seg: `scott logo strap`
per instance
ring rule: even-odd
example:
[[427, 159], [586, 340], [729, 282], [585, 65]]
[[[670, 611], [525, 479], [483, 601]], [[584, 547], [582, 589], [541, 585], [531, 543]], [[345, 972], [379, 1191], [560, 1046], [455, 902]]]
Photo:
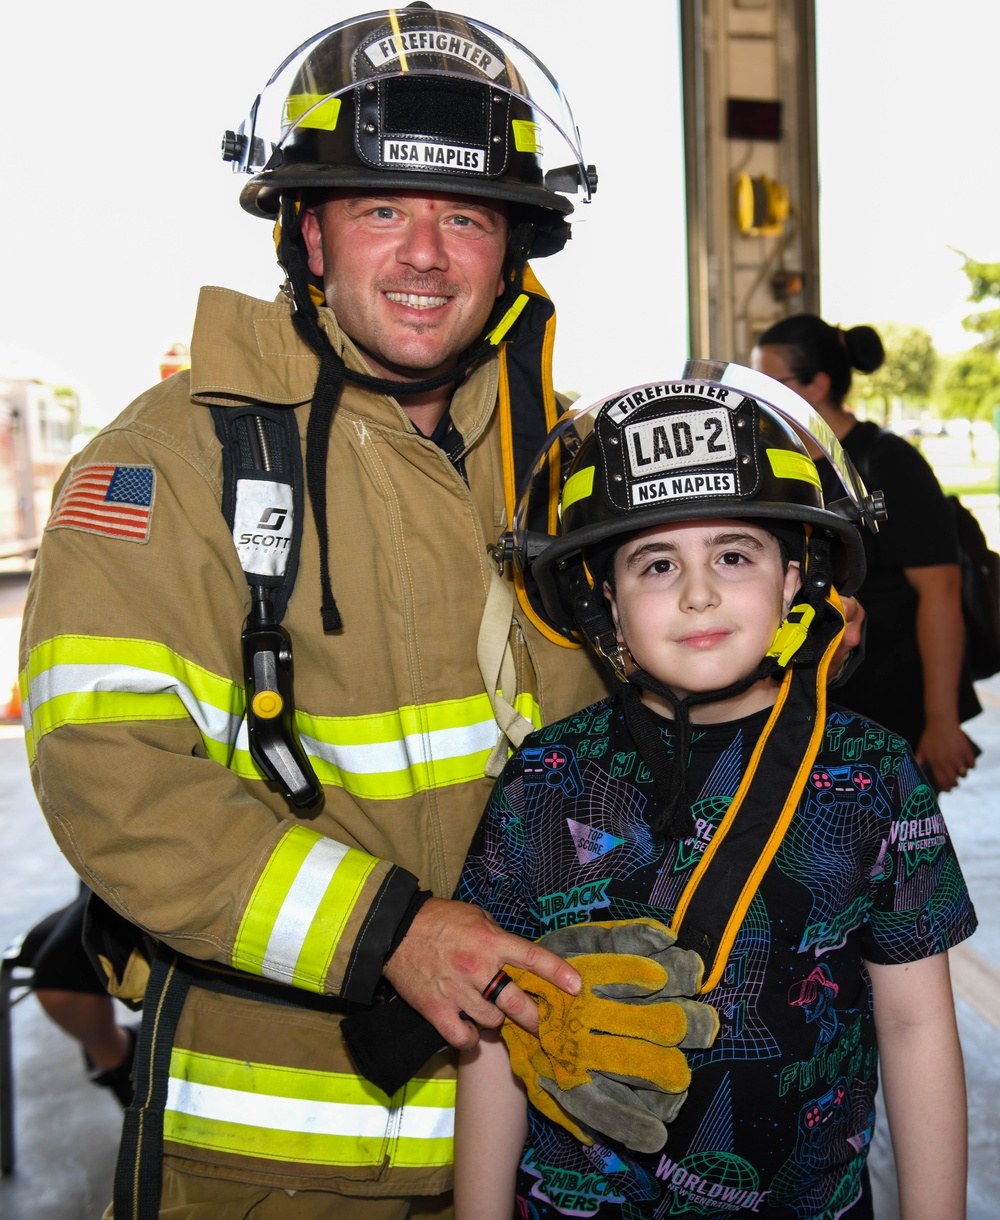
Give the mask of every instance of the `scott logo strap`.
[[281, 623], [296, 579], [301, 538], [304, 476], [295, 412], [255, 406], [247, 409], [212, 407], [213, 422], [223, 448], [224, 512], [252, 594], [252, 606], [241, 633], [249, 749], [254, 762], [300, 812], [318, 806], [323, 792], [296, 732], [294, 718], [292, 642]]

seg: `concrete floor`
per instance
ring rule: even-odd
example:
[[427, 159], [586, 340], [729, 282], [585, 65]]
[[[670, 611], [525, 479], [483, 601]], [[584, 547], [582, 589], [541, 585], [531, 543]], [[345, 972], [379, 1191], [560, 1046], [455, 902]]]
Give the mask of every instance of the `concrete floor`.
[[[957, 792], [942, 797], [942, 806], [981, 920], [975, 937], [952, 953], [952, 970], [966, 1066], [970, 1115], [969, 1220], [996, 1220], [1000, 1213], [1000, 939], [1000, 678], [979, 685], [985, 713], [965, 727], [985, 751], [976, 769]], [[0, 1180], [0, 1216], [7, 1220], [97, 1220], [110, 1198], [122, 1112], [111, 1095], [87, 1083], [78, 1047], [47, 1020], [31, 995], [14, 1009], [16, 1171]], [[0, 947], [76, 894], [76, 879], [51, 839], [30, 787], [20, 726], [0, 724], [0, 857], [4, 862], [4, 883], [0, 891]], [[14, 677], [16, 638], [26, 577], [0, 577], [0, 702], [5, 700]], [[878, 1135], [870, 1162], [876, 1195], [876, 1220], [897, 1220], [891, 1148], [886, 1138]]]

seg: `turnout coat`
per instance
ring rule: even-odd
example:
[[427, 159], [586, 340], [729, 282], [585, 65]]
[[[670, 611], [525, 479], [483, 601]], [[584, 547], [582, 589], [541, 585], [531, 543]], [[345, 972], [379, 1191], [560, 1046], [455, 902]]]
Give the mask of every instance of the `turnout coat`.
[[[450, 898], [491, 786], [483, 768], [499, 734], [477, 661], [477, 639], [491, 581], [489, 547], [506, 525], [497, 356], [478, 366], [455, 393], [451, 417], [465, 441], [467, 484], [440, 448], [414, 430], [395, 400], [346, 383], [333, 421], [327, 465], [331, 578], [344, 629], [325, 635], [320, 622], [317, 540], [307, 511], [297, 581], [284, 622], [294, 645], [297, 725], [326, 797], [318, 816], [300, 819], [248, 754], [240, 636], [251, 598], [224, 513], [221, 450], [207, 405], [259, 403], [294, 409], [303, 443], [319, 362], [294, 331], [288, 306], [208, 287], [202, 291], [192, 344], [192, 367], [144, 393], [76, 457], [61, 481], [30, 585], [20, 653], [27, 747], [38, 797], [52, 831], [73, 867], [107, 903], [172, 950], [237, 974], [286, 984], [289, 995], [338, 996], [345, 1008], [372, 1002], [390, 937], [417, 886]], [[187, 993], [174, 1040], [164, 1121], [164, 1153], [185, 1171], [276, 1186], [391, 1195], [436, 1193], [449, 1186], [454, 1078], [451, 1055], [440, 1054], [391, 1099], [357, 1074], [338, 1034], [342, 1013], [275, 1004], [195, 987]], [[510, 633], [519, 710], [538, 726], [599, 696], [603, 685], [587, 653], [550, 640], [517, 609]], [[366, 368], [329, 310], [320, 309], [322, 325], [350, 368]]]

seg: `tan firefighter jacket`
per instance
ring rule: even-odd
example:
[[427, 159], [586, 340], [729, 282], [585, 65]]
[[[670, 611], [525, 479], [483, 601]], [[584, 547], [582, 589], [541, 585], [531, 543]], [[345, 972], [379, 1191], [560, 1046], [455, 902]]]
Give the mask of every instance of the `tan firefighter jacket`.
[[[476, 642], [491, 577], [487, 548], [505, 526], [496, 358], [479, 367], [455, 393], [451, 415], [466, 444], [468, 487], [441, 450], [414, 430], [395, 401], [346, 384], [333, 422], [328, 463], [331, 581], [345, 626], [325, 636], [320, 623], [317, 542], [307, 510], [297, 583], [284, 623], [294, 643], [296, 723], [326, 796], [319, 816], [301, 820], [259, 774], [247, 751], [240, 637], [249, 606], [248, 586], [221, 508], [221, 450], [207, 405], [258, 402], [296, 408], [303, 439], [319, 363], [295, 333], [287, 307], [208, 287], [201, 293], [190, 368], [151, 388], [86, 447], [62, 479], [29, 590], [20, 658], [26, 738], [37, 795], [57, 841], [84, 880], [113, 907], [176, 951], [311, 992], [369, 1004], [390, 935], [417, 885], [450, 898], [491, 785], [483, 767], [499, 735], [477, 662]], [[165, 1153], [190, 1172], [356, 1194], [434, 1193], [449, 1186], [454, 1082], [449, 1057], [442, 1054], [391, 1099], [356, 1074], [338, 1036], [339, 1016], [192, 989], [175, 1036], [165, 1120]], [[558, 718], [600, 696], [602, 683], [586, 651], [559, 646], [519, 620], [511, 629], [519, 709], [536, 724]], [[114, 533], [115, 508], [92, 502], [108, 478], [152, 470], [148, 514], [130, 507], [133, 534]], [[352, 368], [365, 367], [327, 309], [322, 322]]]

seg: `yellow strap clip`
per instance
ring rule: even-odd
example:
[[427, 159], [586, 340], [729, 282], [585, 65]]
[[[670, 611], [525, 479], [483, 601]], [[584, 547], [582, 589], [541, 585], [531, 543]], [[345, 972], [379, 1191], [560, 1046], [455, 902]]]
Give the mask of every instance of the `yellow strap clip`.
[[489, 343], [495, 346], [499, 344], [530, 300], [527, 294], [521, 292], [503, 316], [497, 325], [486, 337]]
[[[809, 628], [815, 616], [815, 608], [807, 603], [802, 603], [791, 608], [789, 615], [778, 629], [767, 655], [776, 658], [779, 665], [784, 667], [805, 641]], [[793, 622], [790, 617], [798, 613], [799, 619]]]

